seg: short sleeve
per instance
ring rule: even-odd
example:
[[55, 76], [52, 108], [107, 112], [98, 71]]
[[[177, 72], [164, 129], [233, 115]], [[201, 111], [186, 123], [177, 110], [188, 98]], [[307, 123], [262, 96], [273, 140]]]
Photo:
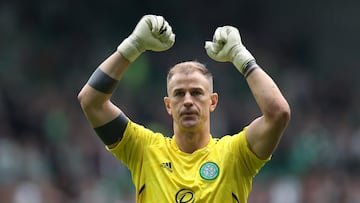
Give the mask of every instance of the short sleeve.
[[271, 155], [268, 159], [264, 160], [263, 160], [259, 158], [250, 150], [248, 142], [246, 138], [246, 128], [244, 128], [244, 130], [239, 133], [232, 136], [231, 137], [230, 147], [233, 152], [237, 156], [239, 157], [241, 168], [251, 176], [255, 176], [259, 171], [271, 158]]

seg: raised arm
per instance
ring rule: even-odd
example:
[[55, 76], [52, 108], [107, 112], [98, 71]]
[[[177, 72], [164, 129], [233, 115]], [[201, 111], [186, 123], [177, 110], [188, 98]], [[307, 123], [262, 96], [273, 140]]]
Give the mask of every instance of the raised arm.
[[98, 135], [107, 146], [114, 147], [121, 140], [123, 132], [127, 123], [127, 118], [118, 107], [113, 104], [110, 100], [113, 93], [129, 64], [135, 60], [143, 52], [147, 50], [158, 51], [163, 51], [172, 47], [175, 41], [175, 36], [172, 31], [171, 27], [168, 23], [162, 16], [146, 15], [139, 22], [132, 33], [118, 46], [117, 50], [104, 61], [93, 73], [78, 95], [78, 99], [87, 119]]
[[209, 57], [217, 61], [224, 62], [228, 61], [233, 63], [236, 68], [244, 75], [255, 99], [263, 115], [253, 121], [247, 128], [246, 136], [250, 148], [259, 158], [264, 159], [268, 158], [275, 150], [285, 130], [290, 119], [290, 107], [277, 86], [270, 76], [263, 70], [259, 66], [250, 52], [245, 47], [241, 41], [240, 35], [236, 27], [229, 26], [224, 26], [217, 29], [211, 42], [206, 42], [205, 48]]

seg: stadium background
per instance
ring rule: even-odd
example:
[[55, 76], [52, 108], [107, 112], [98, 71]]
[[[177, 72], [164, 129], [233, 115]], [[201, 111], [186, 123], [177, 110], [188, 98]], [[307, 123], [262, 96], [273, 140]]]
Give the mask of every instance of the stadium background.
[[285, 1], [222, 0], [177, 1], [173, 0], [94, 1], [15, 0], [0, 1], [0, 202], [9, 203], [71, 202], [104, 203], [134, 202], [134, 192], [129, 172], [106, 151], [85, 120], [76, 99], [77, 94], [92, 72], [132, 30], [142, 15], [150, 13], [162, 15], [168, 20], [177, 36], [175, 45], [170, 51], [158, 53], [147, 52], [131, 65], [114, 97], [114, 102], [120, 105], [129, 117], [142, 124], [171, 136], [171, 119], [166, 114], [162, 101], [165, 92], [165, 77], [168, 68], [178, 62], [195, 59], [206, 63], [215, 76], [215, 90], [220, 93], [220, 103], [212, 118], [212, 132], [215, 137], [236, 132], [258, 115], [259, 111], [242, 77], [230, 64], [213, 62], [207, 57], [203, 47], [205, 40], [210, 40], [217, 26], [228, 24], [239, 27], [245, 45], [256, 57], [258, 62], [276, 80], [292, 107], [292, 120], [272, 160], [256, 178], [249, 203], [360, 203], [360, 99], [359, 88], [360, 2], [353, 0]]

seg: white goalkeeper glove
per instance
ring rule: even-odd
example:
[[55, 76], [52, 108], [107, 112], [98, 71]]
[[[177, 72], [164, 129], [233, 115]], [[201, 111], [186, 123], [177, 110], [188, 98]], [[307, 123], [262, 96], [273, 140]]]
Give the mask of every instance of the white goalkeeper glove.
[[144, 15], [141, 19], [136, 26], [132, 34], [128, 37], [118, 46], [117, 51], [124, 57], [131, 62], [132, 62], [143, 52], [147, 50], [158, 51], [164, 51], [172, 47], [175, 41], [175, 35], [172, 31], [171, 27], [168, 23], [162, 16], [150, 15]]
[[206, 51], [209, 57], [216, 61], [223, 62], [232, 62], [237, 69], [246, 77], [251, 69], [247, 66], [251, 61], [255, 62], [255, 58], [252, 55], [241, 42], [241, 38], [239, 32], [237, 28], [230, 26], [224, 26], [222, 27], [218, 27], [215, 32], [213, 37], [213, 41], [205, 41], [205, 47]]

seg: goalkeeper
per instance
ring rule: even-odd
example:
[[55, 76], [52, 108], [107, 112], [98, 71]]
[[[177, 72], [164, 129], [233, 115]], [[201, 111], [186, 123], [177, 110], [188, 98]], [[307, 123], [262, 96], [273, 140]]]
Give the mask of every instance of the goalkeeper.
[[145, 51], [149, 50], [158, 52], [170, 49], [175, 41], [175, 36], [169, 23], [161, 16], [145, 15], [138, 23], [133, 32], [118, 46], [116, 51], [105, 60], [93, 73], [78, 95], [78, 99], [85, 114], [90, 124], [111, 153], [128, 167], [132, 175], [132, 180], [136, 189], [136, 202], [174, 202], [178, 203], [191, 202], [246, 202], [251, 189], [252, 179], [266, 162], [270, 160], [271, 156], [278, 144], [290, 119], [290, 107], [273, 80], [256, 62], [253, 56], [242, 43], [238, 29], [231, 26], [217, 27], [212, 40], [205, 43], [205, 48], [209, 57], [216, 61], [223, 62], [231, 62], [246, 79], [255, 100], [263, 114], [235, 134], [223, 136], [219, 139], [213, 137], [210, 131], [210, 114], [215, 110], [218, 100], [218, 94], [213, 91], [213, 79], [211, 74], [203, 64], [195, 61], [190, 61], [178, 63], [169, 70], [167, 78], [167, 95], [164, 99], [165, 108], [173, 121], [173, 135], [164, 136], [135, 122], [110, 101], [112, 95], [128, 66], [132, 62]]

